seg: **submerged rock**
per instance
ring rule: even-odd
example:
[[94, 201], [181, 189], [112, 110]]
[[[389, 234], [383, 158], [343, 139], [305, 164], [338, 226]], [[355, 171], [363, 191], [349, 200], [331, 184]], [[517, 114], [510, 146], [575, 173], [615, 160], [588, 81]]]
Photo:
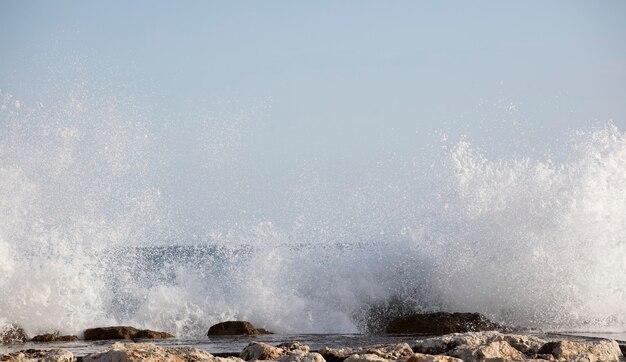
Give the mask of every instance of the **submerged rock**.
[[31, 339], [31, 341], [36, 342], [66, 342], [77, 341], [78, 337], [74, 335], [61, 335], [57, 332], [58, 333], [50, 333], [39, 335], [36, 336]]
[[13, 362], [36, 362], [40, 361], [51, 362], [73, 362], [77, 360], [75, 356], [69, 351], [59, 349], [47, 350], [39, 350], [31, 349], [0, 355], [0, 361]]
[[574, 361], [593, 361], [606, 362], [619, 361], [622, 354], [620, 347], [616, 341], [610, 340], [603, 340], [596, 342], [557, 341], [546, 343], [537, 353], [541, 355], [551, 355], [558, 359], [562, 359]]
[[492, 322], [482, 315], [478, 313], [452, 313], [441, 312], [437, 313], [412, 314], [408, 316], [400, 317], [393, 320], [387, 325], [385, 332], [391, 334], [418, 334], [441, 335], [452, 333], [468, 332], [473, 331], [481, 331], [501, 329], [502, 327]]
[[0, 327], [0, 344], [5, 344], [22, 343], [28, 340], [28, 336], [23, 328], [15, 324], [9, 324], [3, 327]]
[[247, 361], [254, 360], [273, 360], [277, 359], [285, 354], [285, 350], [281, 348], [272, 346], [268, 344], [261, 342], [250, 342], [244, 349], [240, 354], [240, 358]]
[[185, 362], [189, 361], [208, 362], [243, 362], [241, 359], [234, 357], [223, 358], [214, 356], [205, 351], [189, 347], [161, 347], [151, 343], [133, 343], [125, 344], [117, 342], [109, 349], [86, 356], [81, 360], [84, 362], [131, 362], [137, 361], [150, 362]]
[[122, 326], [114, 326], [112, 327], [105, 327], [88, 329], [84, 331], [84, 340], [104, 340], [127, 339], [145, 338], [146, 339], [165, 339], [175, 337], [167, 332], [160, 332], [149, 330], [140, 330], [134, 327]]
[[244, 321], [226, 321], [214, 325], [210, 327], [207, 333], [207, 336], [241, 335], [255, 335], [272, 334], [272, 332], [266, 330], [261, 328], [259, 329], [255, 328], [250, 322]]

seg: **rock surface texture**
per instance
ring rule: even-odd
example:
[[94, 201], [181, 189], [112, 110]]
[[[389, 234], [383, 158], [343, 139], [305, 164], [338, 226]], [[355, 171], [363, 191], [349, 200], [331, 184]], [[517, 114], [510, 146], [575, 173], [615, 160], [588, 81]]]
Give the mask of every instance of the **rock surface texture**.
[[74, 335], [59, 335], [59, 333], [48, 333], [46, 334], [38, 335], [32, 338], [31, 341], [36, 342], [64, 342], [77, 341], [78, 337]]
[[616, 341], [608, 340], [601, 341], [592, 343], [588, 342], [563, 341], [551, 342], [545, 344], [537, 353], [541, 355], [550, 355], [559, 360], [584, 361], [618, 361], [622, 355], [619, 345]]
[[440, 335], [463, 332], [492, 330], [501, 329], [500, 326], [492, 322], [482, 315], [477, 313], [450, 313], [440, 312], [438, 313], [433, 313], [415, 314], [394, 319], [387, 326], [385, 332], [391, 334], [417, 334]]
[[84, 331], [84, 340], [105, 340], [128, 339], [144, 338], [147, 339], [162, 339], [171, 338], [174, 336], [166, 332], [160, 332], [148, 330], [140, 330], [134, 327], [122, 326], [116, 326], [112, 327], [105, 327], [88, 329]]
[[210, 327], [207, 333], [207, 336], [243, 335], [254, 335], [271, 334], [273, 333], [263, 329], [259, 329], [254, 327], [250, 322], [244, 321], [226, 321], [214, 325]]
[[279, 358], [285, 354], [285, 350], [281, 348], [272, 346], [268, 344], [261, 342], [252, 342], [248, 344], [240, 354], [240, 358], [247, 361], [254, 360], [275, 360]]
[[193, 361], [204, 362], [244, 362], [238, 358], [234, 357], [223, 358], [214, 356], [205, 351], [189, 347], [161, 347], [151, 343], [134, 343], [124, 344], [117, 342], [111, 348], [104, 351], [88, 355], [81, 360], [84, 362], [137, 362], [141, 361], [146, 362], [189, 362]]
[[59, 349], [49, 350], [50, 351], [34, 350], [31, 349], [2, 355], [0, 355], [0, 361], [15, 362], [37, 362], [41, 361], [46, 362], [73, 362], [77, 360], [75, 356], [71, 352]]

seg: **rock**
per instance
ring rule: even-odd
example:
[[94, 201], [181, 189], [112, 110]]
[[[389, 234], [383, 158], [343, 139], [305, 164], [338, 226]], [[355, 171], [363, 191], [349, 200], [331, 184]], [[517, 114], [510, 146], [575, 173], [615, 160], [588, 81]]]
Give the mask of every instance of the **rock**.
[[0, 328], [0, 344], [4, 344], [23, 343], [29, 339], [24, 329], [19, 326], [15, 324], [9, 324]]
[[527, 355], [534, 355], [547, 341], [533, 336], [509, 334], [505, 334], [495, 331], [486, 331], [484, 332], [478, 332], [456, 333], [443, 336], [417, 340], [415, 345], [413, 346], [413, 350], [418, 353], [431, 354], [442, 354], [461, 346], [475, 347], [487, 344], [494, 341], [505, 341], [521, 352]]
[[0, 355], [0, 361], [15, 362], [36, 362], [40, 361], [49, 362], [73, 362], [77, 360], [75, 356], [69, 351], [58, 349], [48, 350], [50, 351], [30, 349], [27, 350]]
[[36, 336], [31, 339], [31, 341], [36, 342], [63, 342], [78, 341], [78, 337], [74, 335], [61, 335], [60, 336], [58, 332], [54, 333], [50, 333], [39, 335]]
[[278, 362], [326, 362], [322, 355], [318, 353], [314, 352], [311, 353], [296, 349], [281, 357], [276, 360]]
[[372, 354], [353, 354], [348, 357], [343, 361], [346, 362], [385, 362], [389, 361], [389, 360], [379, 356], [380, 355]]
[[241, 335], [254, 335], [271, 334], [273, 333], [263, 329], [258, 329], [253, 326], [250, 322], [244, 321], [226, 321], [214, 325], [210, 327], [207, 333], [207, 336]]
[[482, 315], [477, 313], [450, 313], [440, 312], [436, 313], [414, 314], [407, 316], [394, 319], [387, 326], [385, 332], [391, 334], [418, 334], [441, 335], [452, 333], [468, 332], [473, 331], [481, 331], [501, 329], [502, 327], [490, 321]]
[[493, 341], [476, 347], [467, 345], [462, 346], [454, 349], [447, 354], [461, 359], [466, 362], [500, 361], [504, 362], [513, 361], [522, 361], [526, 359], [526, 356], [514, 348], [506, 341]]
[[171, 338], [174, 336], [165, 332], [159, 332], [148, 330], [139, 330], [133, 327], [123, 326], [116, 326], [112, 327], [105, 327], [88, 329], [84, 331], [84, 340], [104, 340], [127, 339], [143, 338], [162, 339]]
[[301, 343], [297, 341], [294, 341], [290, 342], [285, 342], [278, 345], [277, 347], [281, 348], [286, 351], [302, 351], [306, 353], [310, 353], [310, 347]]
[[402, 357], [407, 357], [413, 355], [413, 351], [407, 343], [399, 343], [401, 344], [378, 345], [359, 348], [323, 348], [319, 353], [329, 362], [336, 362], [343, 361], [351, 355], [363, 355], [372, 354], [388, 360], [396, 360]]
[[586, 361], [584, 360], [604, 362], [619, 361], [622, 353], [617, 342], [612, 340], [602, 340], [597, 342], [586, 342], [564, 341], [549, 342], [542, 346], [538, 353], [539, 354], [551, 355], [558, 359], [575, 360]]
[[185, 362], [189, 361], [208, 362], [244, 362], [240, 359], [235, 357], [221, 358], [223, 357], [216, 357], [205, 351], [189, 347], [168, 347], [164, 348], [151, 343], [133, 343], [125, 344], [117, 342], [110, 349], [85, 356], [82, 360], [84, 362], [132, 362], [136, 361], [153, 362]]
[[426, 354], [416, 353], [410, 357], [406, 362], [463, 362], [463, 360], [453, 357], [442, 355], [432, 355]]
[[240, 358], [247, 361], [254, 360], [273, 360], [277, 359], [285, 354], [285, 350], [281, 348], [272, 346], [268, 344], [261, 342], [250, 342], [244, 349], [240, 354]]

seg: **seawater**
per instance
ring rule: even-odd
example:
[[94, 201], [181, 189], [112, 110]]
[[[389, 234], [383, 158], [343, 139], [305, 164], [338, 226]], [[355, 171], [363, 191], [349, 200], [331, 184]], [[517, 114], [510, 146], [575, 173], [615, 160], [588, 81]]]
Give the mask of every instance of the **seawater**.
[[[624, 332], [626, 324], [626, 133], [611, 123], [588, 129], [575, 130], [551, 146], [567, 156], [554, 159], [548, 156], [489, 157], [467, 139], [447, 141], [432, 154], [420, 155], [432, 162], [425, 168], [401, 160], [390, 168], [373, 167], [352, 183], [308, 176], [288, 186], [270, 213], [259, 211], [255, 217], [232, 215], [226, 221], [189, 228], [169, 185], [186, 176], [161, 173], [168, 154], [178, 149], [165, 147], [144, 114], [112, 97], [91, 97], [87, 94], [66, 95], [49, 104], [24, 102], [3, 91], [0, 96], [0, 324], [18, 323], [32, 335], [55, 330], [74, 335], [89, 327], [119, 324], [168, 331], [180, 338], [202, 338], [212, 323], [239, 318], [282, 334], [367, 332], [381, 315], [412, 311], [476, 311], [504, 324], [546, 330]], [[232, 198], [218, 189], [203, 210], [218, 214]], [[216, 153], [204, 161], [220, 163], [220, 170], [238, 168], [236, 162], [225, 166]], [[219, 184], [234, 181], [214, 174], [200, 182]], [[225, 147], [221, 138], [215, 147]]]

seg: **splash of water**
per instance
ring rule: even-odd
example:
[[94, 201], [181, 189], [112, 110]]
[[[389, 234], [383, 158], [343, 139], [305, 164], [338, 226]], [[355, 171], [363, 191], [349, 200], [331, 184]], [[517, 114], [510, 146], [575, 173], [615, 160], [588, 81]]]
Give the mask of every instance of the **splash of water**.
[[[523, 158], [492, 161], [465, 140], [446, 148], [431, 169], [414, 168], [409, 161], [371, 167], [356, 181], [306, 172], [285, 191], [275, 210], [260, 221], [238, 220], [205, 227], [202, 235], [192, 235], [166, 211], [172, 208], [153, 180], [159, 178], [160, 151], [154, 144], [159, 141], [150, 131], [150, 122], [111, 99], [70, 95], [51, 105], [27, 107], [5, 93], [0, 93], [0, 323], [19, 323], [32, 333], [58, 330], [71, 334], [99, 324], [128, 324], [170, 331], [181, 337], [201, 337], [212, 323], [232, 318], [248, 319], [263, 327], [286, 333], [356, 332], [368, 324], [370, 306], [394, 298], [416, 310], [480, 311], [499, 321], [527, 327], [551, 328], [624, 329], [626, 325], [626, 169], [626, 135], [611, 124], [596, 130], [575, 132], [568, 144], [554, 146], [568, 150], [569, 156], [563, 161]], [[223, 138], [217, 148], [224, 150]]]

